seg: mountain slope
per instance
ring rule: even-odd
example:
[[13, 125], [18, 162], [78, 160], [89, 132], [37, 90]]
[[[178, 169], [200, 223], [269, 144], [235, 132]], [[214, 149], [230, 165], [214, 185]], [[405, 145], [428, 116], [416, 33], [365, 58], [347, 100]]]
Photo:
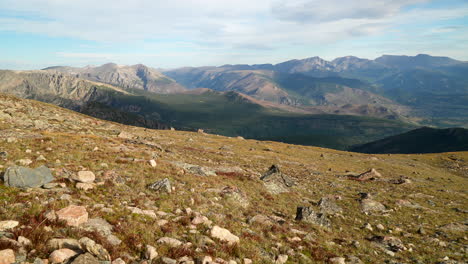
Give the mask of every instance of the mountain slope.
[[[468, 183], [468, 152], [415, 155], [368, 155], [320, 148], [224, 137], [202, 133], [138, 128], [100, 120], [48, 104], [0, 94], [0, 216], [1, 234], [0, 253], [5, 263], [12, 254], [15, 262], [37, 263], [68, 253], [76, 254], [73, 264], [107, 262], [124, 263], [200, 263], [214, 259], [219, 263], [285, 263], [343, 263], [440, 263], [461, 264], [465, 262], [466, 236], [466, 187]], [[44, 166], [50, 170], [53, 181], [44, 186], [22, 189], [10, 185], [15, 164], [25, 166], [26, 170]], [[370, 170], [375, 180], [358, 180], [357, 175]]]
[[[329, 77], [319, 78], [297, 73], [282, 73], [269, 70], [241, 70], [242, 66], [237, 67], [231, 66], [224, 66], [220, 67], [186, 68], [164, 72], [190, 89], [198, 87], [208, 88], [219, 91], [234, 91], [251, 96], [256, 99], [292, 106], [302, 110], [332, 114], [339, 112], [345, 114], [350, 114], [384, 118], [400, 119], [406, 121], [410, 121], [407, 117], [408, 109], [388, 99], [374, 93], [368, 83], [357, 80], [338, 77]], [[366, 107], [384, 109], [380, 112], [359, 112], [346, 110]]]
[[288, 109], [271, 105], [259, 103], [235, 92], [215, 92], [211, 91], [194, 94], [157, 94], [138, 89], [128, 89], [124, 90], [103, 84], [100, 85], [65, 74], [45, 71], [23, 72], [0, 71], [0, 91], [16, 95], [25, 98], [31, 98], [59, 105], [94, 116], [119, 122], [153, 128], [166, 128], [172, 126], [178, 129], [193, 130], [201, 128], [211, 133], [260, 139], [277, 140], [301, 144], [325, 146], [341, 149], [357, 144], [404, 132], [415, 127], [412, 125], [397, 121], [342, 115], [315, 115], [292, 112]]
[[468, 151], [468, 130], [461, 128], [435, 129], [435, 128], [424, 127], [412, 131], [382, 139], [377, 141], [350, 148], [351, 151], [365, 153], [378, 153], [382, 154], [391, 153], [400, 153], [404, 154], [419, 153], [434, 153], [460, 151]]
[[111, 85], [89, 81], [74, 77], [68, 74], [58, 72], [40, 71], [8, 71], [0, 70], [0, 92], [15, 95], [22, 98], [34, 99], [68, 108], [77, 111], [84, 112], [92, 116], [108, 120], [125, 123], [131, 125], [144, 126], [152, 128], [170, 128], [157, 120], [147, 120], [143, 117], [133, 112], [126, 109], [119, 110], [107, 107], [105, 106], [113, 100], [115, 95], [119, 94], [125, 97], [132, 97], [130, 93], [120, 88]]
[[185, 88], [158, 71], [141, 64], [129, 66], [121, 66], [111, 63], [96, 67], [89, 67], [79, 68], [59, 66], [50, 67], [43, 69], [49, 71], [55, 71], [72, 74], [76, 77], [113, 85], [121, 87], [125, 89], [140, 89], [157, 93], [175, 93], [184, 91]]
[[[328, 61], [315, 57], [298, 60], [292, 60], [274, 65], [269, 64], [253, 65], [226, 65], [219, 67], [183, 68], [164, 72], [189, 88], [205, 87], [217, 90], [230, 90], [246, 93], [256, 98], [308, 109], [314, 106], [313, 111], [323, 111], [331, 114], [344, 112], [348, 109], [386, 109], [382, 111], [368, 111], [368, 113], [386, 113], [375, 117], [389, 117], [424, 124], [445, 127], [461, 126], [468, 127], [468, 63], [445, 57], [436, 57], [423, 54], [415, 56], [406, 56], [384, 55], [374, 60], [363, 59], [351, 56], [343, 57]], [[360, 115], [369, 116], [364, 110]]]

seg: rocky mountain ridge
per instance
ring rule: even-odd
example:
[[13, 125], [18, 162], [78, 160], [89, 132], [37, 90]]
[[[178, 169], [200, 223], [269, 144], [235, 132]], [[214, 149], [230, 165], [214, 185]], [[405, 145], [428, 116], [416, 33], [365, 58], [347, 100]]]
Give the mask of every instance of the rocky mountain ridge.
[[97, 67], [87, 66], [82, 68], [61, 66], [56, 66], [45, 68], [46, 71], [54, 71], [66, 73], [73, 75], [76, 77], [89, 80], [118, 86], [124, 89], [141, 89], [147, 91], [164, 94], [181, 92], [186, 89], [173, 80], [156, 70], [141, 64], [133, 65], [132, 66], [118, 65], [114, 63], [108, 63]]

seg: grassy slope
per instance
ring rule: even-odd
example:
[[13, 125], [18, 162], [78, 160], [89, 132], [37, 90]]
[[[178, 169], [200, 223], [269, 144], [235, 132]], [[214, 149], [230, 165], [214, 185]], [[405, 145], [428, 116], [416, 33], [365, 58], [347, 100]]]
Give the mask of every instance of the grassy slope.
[[[286, 254], [290, 249], [309, 257], [315, 263], [325, 263], [329, 257], [351, 255], [359, 257], [364, 263], [383, 263], [389, 261], [408, 263], [434, 263], [446, 256], [461, 261], [467, 257], [462, 251], [466, 243], [466, 233], [441, 231], [440, 226], [466, 220], [466, 214], [453, 208], [467, 209], [466, 189], [468, 173], [468, 152], [420, 155], [367, 155], [303, 146], [295, 146], [274, 142], [264, 142], [215, 136], [190, 132], [149, 130], [101, 121], [53, 106], [32, 101], [18, 100], [0, 95], [0, 111], [7, 109], [17, 118], [0, 121], [0, 151], [8, 151], [8, 158], [0, 160], [0, 172], [19, 159], [29, 158], [33, 160], [31, 167], [46, 165], [52, 168], [59, 181], [67, 183], [72, 203], [86, 206], [91, 218], [102, 217], [114, 225], [114, 233], [124, 242], [118, 247], [109, 246], [103, 237], [58, 223], [44, 221], [44, 213], [51, 209], [58, 210], [68, 205], [69, 201], [58, 199], [65, 192], [60, 189], [48, 191], [33, 190], [26, 192], [0, 184], [0, 220], [15, 220], [31, 228], [16, 228], [13, 232], [16, 239], [20, 234], [32, 240], [32, 248], [38, 250], [27, 259], [31, 261], [36, 257], [46, 258], [50, 253], [45, 246], [47, 240], [55, 237], [78, 238], [87, 235], [107, 247], [113, 258], [142, 255], [145, 244], [156, 245], [156, 240], [163, 236], [173, 237], [195, 245], [189, 249], [171, 249], [159, 244], [157, 249], [160, 256], [172, 257], [209, 255], [227, 260], [250, 258], [256, 263], [273, 263], [268, 255]], [[189, 207], [240, 237], [240, 246], [232, 247], [218, 242], [199, 252], [193, 250], [201, 245], [208, 228], [198, 225], [196, 233], [190, 231], [186, 214], [176, 222], [175, 215], [153, 219], [130, 213], [124, 208], [128, 205], [170, 213]], [[311, 224], [293, 221], [297, 205], [308, 205], [327, 195], [342, 197], [336, 202], [344, 211], [331, 219], [333, 228], [329, 230]], [[110, 171], [124, 178], [124, 184], [115, 185], [110, 181], [92, 191], [86, 192], [76, 189], [71, 182], [61, 177], [64, 171], [75, 173], [84, 168], [94, 171], [99, 180]], [[279, 164], [284, 172], [295, 179], [298, 184], [289, 193], [274, 195], [267, 193], [259, 177], [272, 164]], [[210, 167], [223, 166], [238, 166], [245, 172], [203, 177], [184, 172], [170, 164], [173, 160]], [[374, 235], [395, 236], [413, 251], [401, 251], [391, 258], [366, 239]], [[388, 214], [365, 214], [359, 211], [358, 192], [370, 192], [391, 210]], [[337, 176], [349, 171], [362, 172], [372, 167], [383, 174], [383, 180], [370, 182], [351, 181]], [[154, 193], [145, 188], [147, 184], [167, 176], [177, 191], [169, 195]], [[286, 222], [269, 227], [257, 224], [247, 224], [247, 219], [257, 214], [282, 215]], [[244, 208], [230, 198], [212, 191], [227, 186], [237, 187], [247, 198], [250, 204]], [[162, 152], [137, 140], [129, 141], [115, 136], [124, 129], [141, 139], [159, 144], [166, 150]], [[156, 158], [158, 166], [154, 168], [139, 162], [116, 162], [120, 156], [145, 160]], [[20, 122], [29, 120], [44, 120], [49, 126], [47, 130], [38, 130]], [[413, 180], [411, 184], [399, 185], [391, 184], [386, 180], [398, 178], [402, 174]], [[397, 206], [401, 198], [422, 205], [421, 209]], [[298, 253], [289, 257], [289, 263], [305, 263]], [[168, 219], [170, 224], [161, 228], [155, 223], [161, 219]], [[97, 203], [113, 209], [113, 213], [100, 211]], [[374, 232], [360, 227], [369, 222], [374, 228]], [[19, 142], [6, 143], [5, 138], [15, 136]], [[304, 232], [313, 238], [312, 242], [294, 230]], [[48, 161], [36, 161], [38, 155], [43, 154]], [[51, 226], [52, 232], [44, 232], [43, 226]], [[229, 146], [231, 151], [218, 150], [223, 146]], [[416, 232], [421, 225], [426, 234]], [[375, 228], [380, 222], [386, 230]], [[292, 237], [300, 237], [301, 241], [292, 241]], [[63, 117], [63, 122], [50, 117]], [[0, 250], [8, 246], [0, 243]], [[359, 246], [353, 246], [354, 241], [359, 242]], [[32, 153], [25, 153], [26, 149], [31, 149]], [[446, 243], [442, 247], [437, 240]]]

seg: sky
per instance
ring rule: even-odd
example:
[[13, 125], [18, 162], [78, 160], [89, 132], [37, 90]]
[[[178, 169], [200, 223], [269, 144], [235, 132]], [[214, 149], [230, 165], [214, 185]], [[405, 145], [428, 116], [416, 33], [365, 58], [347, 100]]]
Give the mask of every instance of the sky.
[[79, 66], [98, 65], [110, 62], [129, 65], [141, 63], [156, 68], [170, 68], [208, 65], [277, 63], [292, 59], [299, 59], [316, 56], [329, 60], [342, 56], [352, 55], [364, 58], [373, 59], [384, 54], [399, 55], [416, 55], [422, 53], [437, 56], [447, 56], [468, 62], [468, 0], [259, 0], [35, 0], [0, 0], [0, 69], [37, 69], [57, 65]]

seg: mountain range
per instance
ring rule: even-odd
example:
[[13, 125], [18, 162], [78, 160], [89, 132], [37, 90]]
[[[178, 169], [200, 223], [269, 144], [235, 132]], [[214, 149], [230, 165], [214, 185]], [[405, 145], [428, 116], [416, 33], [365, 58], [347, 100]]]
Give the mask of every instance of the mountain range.
[[225, 65], [218, 67], [190, 67], [168, 70], [158, 70], [142, 65], [125, 66], [110, 63], [99, 66], [74, 67], [56, 66], [34, 71], [0, 71], [0, 92], [51, 103], [100, 118], [131, 125], [153, 128], [193, 130], [202, 129], [211, 133], [293, 143], [345, 149], [357, 144], [361, 144], [406, 132], [423, 125], [442, 127], [456, 126], [468, 127], [468, 63], [444, 57], [433, 57], [428, 55], [408, 56], [391, 56], [385, 55], [374, 60], [362, 59], [350, 56], [328, 61], [315, 57], [302, 60], [293, 60], [277, 64], [245, 65]]

